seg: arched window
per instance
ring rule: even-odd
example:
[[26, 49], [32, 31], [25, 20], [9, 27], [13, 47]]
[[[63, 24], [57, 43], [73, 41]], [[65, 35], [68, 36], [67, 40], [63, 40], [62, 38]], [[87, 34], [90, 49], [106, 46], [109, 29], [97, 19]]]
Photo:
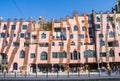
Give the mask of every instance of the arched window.
[[42, 52], [41, 55], [41, 60], [47, 60], [47, 52]]
[[18, 68], [18, 64], [15, 62], [13, 65], [13, 70], [17, 70]]
[[42, 33], [41, 36], [42, 39], [45, 39], [46, 38], [46, 34], [44, 33]]
[[71, 54], [71, 59], [73, 60], [77, 60], [78, 59], [78, 55], [76, 50], [74, 50]]
[[62, 54], [62, 58], [67, 58], [67, 53], [64, 51]]
[[75, 24], [74, 29], [74, 31], [78, 31], [78, 28]]
[[20, 53], [20, 58], [25, 58], [25, 51], [22, 50]]
[[82, 28], [82, 31], [86, 31], [86, 27], [84, 25]]
[[109, 52], [110, 55], [108, 56], [113, 57], [115, 56], [113, 48], [112, 50], [111, 48]]
[[102, 40], [100, 40], [100, 46], [104, 46], [105, 44], [106, 43]]

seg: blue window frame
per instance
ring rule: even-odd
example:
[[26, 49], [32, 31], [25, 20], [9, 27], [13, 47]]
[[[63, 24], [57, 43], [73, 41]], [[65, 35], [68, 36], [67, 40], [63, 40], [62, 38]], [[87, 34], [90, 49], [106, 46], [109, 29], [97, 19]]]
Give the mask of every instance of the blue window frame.
[[115, 33], [113, 32], [109, 32], [109, 38], [114, 38], [115, 37]]
[[20, 38], [24, 38], [25, 34], [24, 36], [24, 33], [20, 33]]
[[45, 39], [46, 38], [46, 34], [44, 33], [42, 33], [41, 36], [42, 39]]
[[70, 34], [70, 38], [73, 38], [73, 34]]
[[15, 30], [16, 29], [16, 25], [12, 25], [12, 30]]
[[100, 40], [100, 46], [104, 46], [105, 44], [106, 43], [102, 40]]
[[21, 50], [23, 51], [20, 51], [20, 58], [25, 58], [25, 51]]
[[95, 27], [96, 29], [100, 29], [100, 24], [96, 24]]
[[28, 29], [27, 28], [27, 25], [23, 25], [22, 28], [24, 30]]
[[96, 17], [97, 22], [100, 22], [100, 18], [98, 17]]
[[82, 28], [82, 31], [86, 31], [86, 27], [84, 25]]
[[78, 31], [78, 28], [75, 24], [74, 29], [74, 31]]
[[84, 34], [78, 34], [78, 38], [80, 38], [84, 39]]

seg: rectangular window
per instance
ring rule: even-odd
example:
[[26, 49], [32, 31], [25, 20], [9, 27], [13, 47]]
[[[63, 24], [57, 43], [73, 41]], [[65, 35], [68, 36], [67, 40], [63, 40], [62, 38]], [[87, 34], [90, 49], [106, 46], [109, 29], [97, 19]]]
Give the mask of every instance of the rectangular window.
[[64, 46], [64, 42], [59, 42], [59, 44], [58, 42], [59, 46]]
[[19, 46], [19, 42], [13, 42], [13, 46], [16, 47], [14, 46]]
[[24, 47], [29, 47], [29, 43], [24, 43]]
[[0, 38], [5, 38], [5, 33], [0, 33]]
[[52, 52], [52, 58], [59, 58], [59, 53], [57, 52]]
[[95, 27], [96, 29], [100, 29], [100, 24], [96, 24]]
[[30, 58], [35, 58], [35, 53], [31, 53]]
[[28, 29], [27, 28], [27, 25], [23, 25], [22, 28], [24, 30]]
[[12, 25], [12, 30], [15, 30], [16, 29], [16, 25]]
[[110, 21], [110, 17], [106, 17], [106, 21], [109, 22]]
[[20, 33], [20, 38], [24, 38], [24, 33]]
[[105, 52], [101, 52], [100, 55], [100, 57], [106, 57], [106, 53]]
[[84, 39], [84, 35], [83, 34], [79, 34], [78, 37], [79, 38], [80, 38]]
[[114, 38], [115, 37], [115, 33], [113, 32], [109, 32], [109, 38]]
[[79, 42], [78, 45], [81, 46], [83, 45], [83, 42]]
[[9, 33], [8, 34], [7, 32], [6, 37], [9, 37]]

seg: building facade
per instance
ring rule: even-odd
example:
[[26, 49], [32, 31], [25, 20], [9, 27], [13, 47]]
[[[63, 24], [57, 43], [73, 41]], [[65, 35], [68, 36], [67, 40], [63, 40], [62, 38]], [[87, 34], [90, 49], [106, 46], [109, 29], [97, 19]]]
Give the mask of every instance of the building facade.
[[2, 65], [6, 64], [7, 65], [6, 69], [8, 70], [6, 71], [21, 71], [24, 69], [28, 72], [35, 72], [46, 71], [59, 70], [63, 71], [69, 68], [69, 69], [73, 71], [77, 70], [78, 67], [82, 67], [86, 65], [86, 64], [89, 65], [90, 69], [96, 69], [99, 67], [105, 66], [109, 63], [111, 67], [120, 65], [120, 12], [120, 3], [119, 0], [116, 4], [116, 5], [115, 9], [112, 9], [112, 12], [107, 11], [106, 13], [96, 13], [93, 10], [91, 14], [84, 14], [80, 16], [76, 13], [75, 13], [73, 18], [69, 18], [69, 16], [66, 16], [66, 21], [61, 18], [59, 22], [55, 22], [53, 18], [51, 22], [44, 22], [41, 17], [35, 22], [34, 22], [31, 17], [28, 22], [27, 22], [22, 19], [19, 22], [16, 18], [12, 23], [9, 18], [6, 23], [1, 18], [0, 22], [0, 67], [3, 71], [3, 69]]

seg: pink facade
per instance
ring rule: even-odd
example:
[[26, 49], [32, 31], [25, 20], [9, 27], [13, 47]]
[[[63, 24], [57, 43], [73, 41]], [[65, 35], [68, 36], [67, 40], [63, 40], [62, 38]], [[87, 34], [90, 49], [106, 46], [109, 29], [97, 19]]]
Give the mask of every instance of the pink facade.
[[87, 15], [85, 14], [82, 16], [78, 16], [78, 14], [75, 14], [73, 18], [71, 19], [67, 16], [65, 21], [64, 22], [61, 18], [59, 23], [56, 23], [53, 19], [52, 21], [48, 27], [49, 28], [48, 30], [44, 28], [46, 24], [44, 22], [43, 23], [41, 17], [35, 24], [30, 18], [28, 22], [27, 22], [23, 20], [17, 21], [15, 18], [14, 22], [11, 22], [9, 18], [7, 22], [5, 22], [1, 20], [0, 23], [0, 63], [3, 64], [7, 64], [7, 70], [9, 71], [13, 71], [15, 70], [20, 71], [22, 66], [26, 66], [26, 70], [29, 71], [34, 72], [34, 70], [38, 69], [38, 71], [42, 71], [46, 68], [51, 68], [49, 69], [56, 68], [61, 68], [62, 65], [66, 65], [71, 68], [74, 67], [80, 67], [86, 65], [84, 64], [88, 64], [90, 65], [92, 69], [98, 68], [100, 64], [100, 68], [105, 63], [110, 63], [112, 67], [114, 65], [119, 65], [120, 59], [120, 40], [120, 14], [115, 11], [112, 13], [106, 12], [108, 13], [103, 14], [102, 12], [98, 14], [96, 14], [93, 10], [92, 14]]

